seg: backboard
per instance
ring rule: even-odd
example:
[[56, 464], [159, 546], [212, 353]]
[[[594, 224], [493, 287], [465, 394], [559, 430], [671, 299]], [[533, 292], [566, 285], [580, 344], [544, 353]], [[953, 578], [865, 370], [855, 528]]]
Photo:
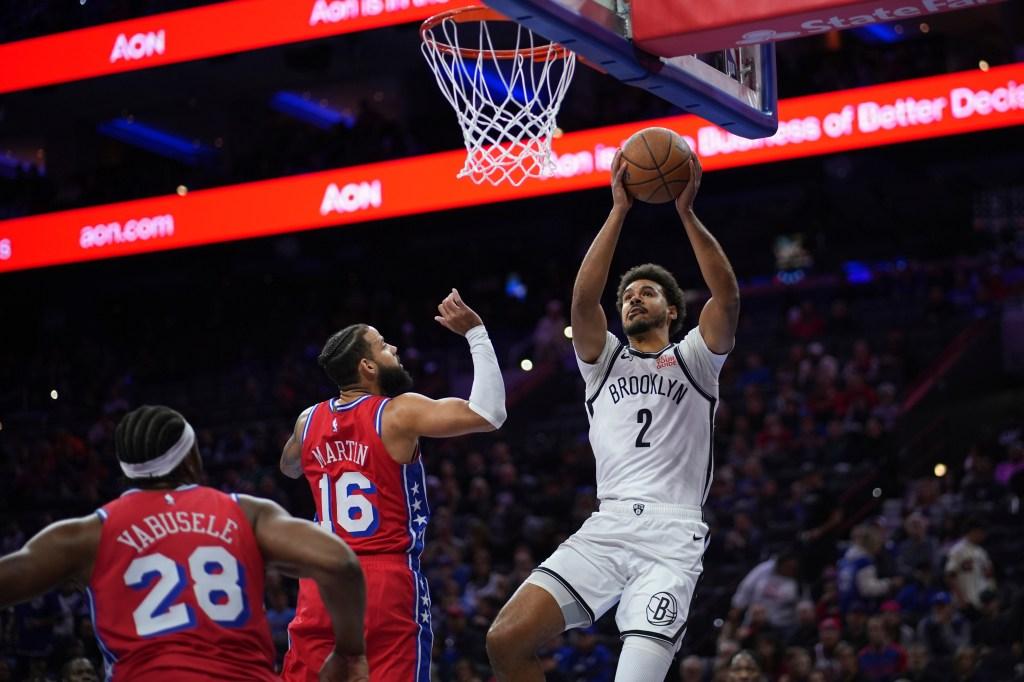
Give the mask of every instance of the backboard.
[[586, 64], [630, 85], [644, 89], [737, 135], [751, 139], [770, 136], [776, 132], [778, 123], [774, 44], [747, 45], [699, 55], [660, 56], [638, 49], [632, 40], [633, 9], [623, 0], [483, 0], [488, 6], [538, 34], [575, 52]]

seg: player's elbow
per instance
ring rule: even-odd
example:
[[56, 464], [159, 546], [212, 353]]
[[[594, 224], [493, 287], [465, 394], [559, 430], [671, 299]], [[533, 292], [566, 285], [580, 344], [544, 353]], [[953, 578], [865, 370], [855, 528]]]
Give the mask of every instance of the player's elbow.
[[279, 462], [279, 469], [281, 473], [290, 478], [297, 479], [302, 476], [302, 470], [301, 463], [290, 457], [285, 452], [282, 456]]
[[490, 415], [484, 418], [485, 426], [485, 431], [495, 431], [501, 428], [507, 418], [507, 410], [503, 404]]
[[471, 401], [466, 402], [472, 414], [473, 419], [476, 423], [472, 431], [479, 432], [490, 432], [498, 430], [503, 425], [507, 418], [507, 411], [504, 402], [486, 408]]

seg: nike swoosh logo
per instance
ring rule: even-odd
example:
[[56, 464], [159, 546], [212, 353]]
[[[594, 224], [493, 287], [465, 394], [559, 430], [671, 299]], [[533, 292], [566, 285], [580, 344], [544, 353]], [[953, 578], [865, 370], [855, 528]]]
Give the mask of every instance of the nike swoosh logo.
[[703, 536], [698, 536], [694, 534], [693, 536], [693, 540], [696, 541], [703, 539]]

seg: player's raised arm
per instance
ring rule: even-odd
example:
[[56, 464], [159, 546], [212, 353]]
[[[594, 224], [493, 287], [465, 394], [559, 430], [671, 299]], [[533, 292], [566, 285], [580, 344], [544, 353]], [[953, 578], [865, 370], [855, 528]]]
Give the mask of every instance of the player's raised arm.
[[717, 240], [705, 227], [694, 213], [693, 202], [700, 185], [702, 171], [700, 163], [696, 157], [692, 157], [690, 163], [690, 181], [676, 201], [676, 206], [697, 259], [703, 279], [710, 289], [711, 297], [705, 305], [699, 319], [699, 329], [705, 343], [712, 352], [722, 354], [730, 352], [734, 345], [740, 306], [740, 297], [738, 284], [730, 262]]
[[96, 515], [62, 521], [49, 525], [30, 540], [22, 549], [0, 558], [0, 608], [31, 599], [65, 583], [73, 582], [82, 585], [87, 583], [101, 534], [102, 523]]
[[593, 363], [598, 359], [606, 343], [607, 320], [601, 305], [601, 298], [606, 285], [613, 255], [625, 217], [632, 204], [632, 199], [623, 184], [626, 169], [619, 151], [612, 162], [612, 183], [613, 205], [611, 212], [586, 253], [577, 275], [573, 291], [571, 310], [572, 341], [580, 359], [588, 363]]
[[368, 679], [365, 655], [364, 622], [366, 597], [364, 577], [358, 559], [352, 550], [335, 534], [326, 532], [311, 522], [294, 518], [273, 501], [239, 494], [241, 504], [249, 519], [265, 562], [276, 566], [293, 577], [310, 578], [316, 582], [333, 625], [335, 640], [334, 652], [324, 664], [320, 679], [326, 682], [355, 682]]
[[303, 474], [301, 459], [301, 449], [304, 429], [312, 407], [302, 411], [294, 426], [293, 432], [284, 446], [280, 460], [279, 466], [282, 473], [287, 476], [294, 479], [300, 478]]
[[392, 400], [386, 411], [385, 430], [395, 430], [399, 437], [415, 439], [421, 436], [432, 437], [449, 437], [496, 430], [504, 423], [506, 416], [504, 383], [494, 350], [481, 319], [462, 299], [458, 291], [454, 289], [438, 306], [439, 314], [434, 319], [447, 329], [465, 337], [469, 343], [474, 367], [474, 377], [469, 399], [449, 398], [434, 400], [417, 393], [406, 393]]

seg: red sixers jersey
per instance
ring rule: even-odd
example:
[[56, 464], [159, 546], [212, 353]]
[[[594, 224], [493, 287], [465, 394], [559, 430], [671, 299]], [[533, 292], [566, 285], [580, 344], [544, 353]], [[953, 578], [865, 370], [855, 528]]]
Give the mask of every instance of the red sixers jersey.
[[333, 399], [315, 405], [308, 416], [302, 440], [302, 465], [316, 504], [317, 515], [322, 527], [338, 534], [359, 555], [406, 553], [410, 555], [410, 569], [419, 570], [418, 561], [429, 516], [422, 463], [418, 456], [412, 463], [402, 465], [391, 458], [380, 438], [385, 408], [390, 399], [382, 396], [368, 395], [348, 403]]
[[88, 591], [95, 632], [105, 660], [108, 680], [199, 682], [211, 680], [263, 681], [279, 680], [273, 671], [274, 651], [264, 610], [264, 562], [247, 517], [234, 497], [209, 488], [192, 485], [170, 490], [132, 490], [96, 511], [104, 523]]

